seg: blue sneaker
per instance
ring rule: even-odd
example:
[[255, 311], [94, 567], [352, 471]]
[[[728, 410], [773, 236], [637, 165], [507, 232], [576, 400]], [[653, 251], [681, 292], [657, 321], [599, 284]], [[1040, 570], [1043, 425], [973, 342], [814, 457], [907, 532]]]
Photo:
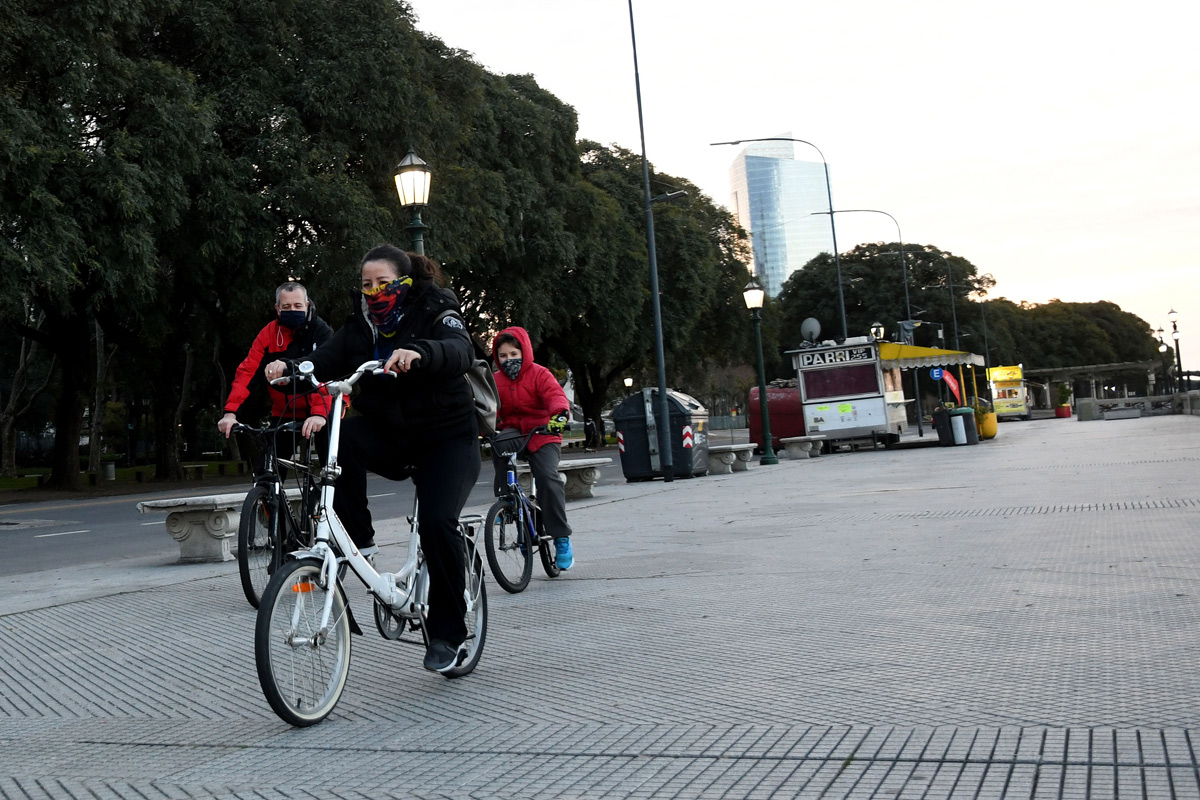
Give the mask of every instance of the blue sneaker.
[[568, 537], [555, 538], [556, 564], [559, 569], [564, 571], [570, 569], [573, 564], [573, 555], [570, 538]]

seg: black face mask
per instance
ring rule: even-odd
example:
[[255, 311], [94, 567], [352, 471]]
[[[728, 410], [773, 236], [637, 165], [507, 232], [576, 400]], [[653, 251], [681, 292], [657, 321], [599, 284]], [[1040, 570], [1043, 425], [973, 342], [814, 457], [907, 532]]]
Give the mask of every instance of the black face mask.
[[303, 326], [307, 321], [307, 312], [298, 310], [287, 310], [279, 312], [279, 321], [281, 325], [291, 329], [297, 329]]
[[515, 380], [521, 369], [523, 362], [523, 358], [513, 358], [501, 363], [500, 368], [510, 380]]

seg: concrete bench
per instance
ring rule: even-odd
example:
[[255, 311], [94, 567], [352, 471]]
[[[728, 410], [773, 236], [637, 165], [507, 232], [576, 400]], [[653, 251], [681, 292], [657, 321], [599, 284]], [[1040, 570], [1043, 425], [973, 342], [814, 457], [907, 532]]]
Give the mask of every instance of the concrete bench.
[[747, 471], [756, 443], [713, 445], [710, 440], [708, 451], [709, 474], [728, 474], [738, 471]]
[[179, 544], [180, 552], [179, 563], [216, 562], [232, 560], [231, 541], [237, 534], [241, 508], [246, 498], [246, 492], [216, 495], [144, 501], [137, 504], [137, 510], [144, 514], [150, 511], [167, 511], [166, 529]]
[[823, 435], [813, 435], [811, 436], [787, 437], [780, 440], [784, 446], [787, 456], [791, 459], [814, 458], [820, 455], [823, 440], [827, 438]]
[[1141, 409], [1134, 407], [1117, 407], [1103, 411], [1103, 420], [1140, 418], [1141, 414]]
[[189, 465], [181, 465], [185, 475], [188, 479], [200, 480], [204, 478], [206, 474], [207, 468], [207, 464], [187, 464]]
[[[611, 458], [584, 458], [582, 459], [559, 460], [559, 473], [565, 477], [565, 496], [568, 500], [594, 497], [593, 488], [599, 477], [598, 467], [613, 463]], [[528, 463], [518, 463], [518, 481], [525, 492], [530, 493], [532, 481]]]
[[[137, 504], [137, 510], [143, 514], [153, 511], [167, 511], [166, 530], [179, 543], [180, 555], [179, 563], [218, 562], [233, 560], [232, 544], [237, 534], [241, 510], [248, 492], [144, 501]], [[298, 513], [299, 489], [286, 490], [294, 513]]]

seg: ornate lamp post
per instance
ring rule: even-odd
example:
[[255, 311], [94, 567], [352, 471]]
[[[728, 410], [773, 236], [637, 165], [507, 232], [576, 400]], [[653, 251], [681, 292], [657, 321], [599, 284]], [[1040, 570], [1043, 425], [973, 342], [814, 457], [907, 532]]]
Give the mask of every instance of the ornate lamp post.
[[1172, 308], [1168, 314], [1168, 318], [1172, 325], [1172, 337], [1174, 341], [1176, 364], [1176, 390], [1179, 391], [1179, 385], [1182, 381], [1187, 380], [1187, 382], [1184, 386], [1183, 391], [1190, 391], [1190, 379], [1185, 379], [1183, 373], [1180, 348], [1179, 343], [1180, 335], [1177, 324], [1178, 313]]
[[1163, 339], [1164, 330], [1160, 327], [1156, 332], [1160, 344], [1158, 348], [1162, 362], [1163, 380], [1163, 393], [1173, 392], [1172, 391], [1166, 353], [1168, 347]]
[[754, 326], [758, 376], [760, 393], [760, 410], [764, 443], [760, 460], [761, 465], [778, 465], [778, 459], [773, 449], [770, 428], [764, 365], [761, 338], [761, 308], [763, 304], [765, 292], [756, 279], [752, 278], [743, 291], [746, 307], [751, 310]]
[[876, 321], [871, 324], [869, 329], [871, 337], [877, 341], [882, 341], [885, 334], [885, 329], [882, 323]]
[[424, 256], [423, 234], [427, 227], [421, 220], [421, 209], [428, 204], [431, 172], [426, 162], [417, 156], [411, 146], [408, 155], [397, 165], [394, 178], [401, 206], [412, 209], [411, 223], [406, 227], [410, 233], [410, 248], [414, 252]]

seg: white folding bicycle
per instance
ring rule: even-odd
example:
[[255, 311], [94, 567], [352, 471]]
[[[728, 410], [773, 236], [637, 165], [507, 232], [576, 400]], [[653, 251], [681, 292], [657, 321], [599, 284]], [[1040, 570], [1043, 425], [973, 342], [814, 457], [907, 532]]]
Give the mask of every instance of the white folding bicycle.
[[[395, 573], [379, 573], [354, 544], [332, 509], [338, 468], [337, 456], [344, 399], [364, 373], [382, 374], [382, 361], [368, 361], [344, 380], [320, 384], [313, 375], [311, 362], [300, 363], [295, 370], [316, 386], [324, 386], [333, 397], [327, 462], [320, 474], [321, 498], [315, 509], [317, 539], [310, 549], [293, 552], [274, 572], [261, 597], [255, 627], [255, 659], [262, 690], [272, 709], [287, 723], [302, 727], [321, 722], [338, 703], [348, 676], [351, 652], [350, 634], [362, 635], [347, 601], [341, 579], [348, 566], [373, 596], [376, 627], [384, 638], [427, 646], [428, 571], [419, 543], [416, 501], [409, 521], [411, 529], [406, 563]], [[441, 673], [450, 679], [470, 673], [479, 661], [486, 638], [487, 609], [482, 560], [475, 539], [483, 521], [482, 515], [467, 515], [458, 520], [465, 547], [465, 607], [466, 639], [458, 650], [456, 667]]]

